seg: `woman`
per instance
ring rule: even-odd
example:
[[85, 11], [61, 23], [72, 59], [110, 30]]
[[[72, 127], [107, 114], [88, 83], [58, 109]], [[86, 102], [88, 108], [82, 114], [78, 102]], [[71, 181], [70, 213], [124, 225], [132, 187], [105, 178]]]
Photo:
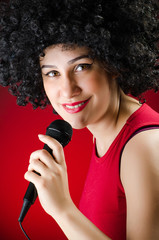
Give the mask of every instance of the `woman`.
[[[152, 239], [157, 240], [159, 236], [158, 226], [159, 222], [159, 171], [158, 153], [159, 141], [159, 115], [145, 104], [141, 103], [128, 95], [139, 96], [148, 89], [158, 90], [159, 84], [158, 80], [157, 49], [155, 43], [157, 39], [157, 6], [154, 1], [106, 1], [97, 0], [92, 2], [83, 0], [71, 1], [23, 1], [10, 1], [9, 7], [5, 4], [1, 4], [2, 19], [1, 24], [1, 81], [2, 85], [9, 85], [13, 94], [17, 96], [17, 103], [24, 106], [30, 101], [34, 107], [43, 107], [50, 102], [56, 112], [74, 128], [79, 129], [87, 127], [94, 136], [94, 143], [91, 163], [82, 196], [79, 209], [74, 204], [70, 196], [64, 155], [62, 147], [56, 140], [44, 135], [39, 135], [39, 139], [53, 150], [53, 159], [46, 150], [37, 150], [30, 155], [30, 162], [25, 178], [35, 184], [41, 204], [45, 211], [54, 218], [69, 239], [95, 239], [104, 240], [108, 239], [133, 240]], [[39, 172], [40, 176], [33, 172]]]

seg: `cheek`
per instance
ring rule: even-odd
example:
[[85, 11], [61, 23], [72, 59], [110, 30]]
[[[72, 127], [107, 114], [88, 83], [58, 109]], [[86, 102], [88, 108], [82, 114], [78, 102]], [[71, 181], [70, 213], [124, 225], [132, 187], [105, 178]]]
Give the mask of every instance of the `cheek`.
[[49, 89], [48, 84], [46, 84], [43, 80], [43, 84], [44, 88], [46, 94], [50, 101], [50, 96], [49, 98], [50, 93]]
[[45, 92], [48, 98], [52, 105], [54, 101], [57, 97], [57, 93], [56, 88], [52, 86], [53, 85], [46, 82], [43, 82]]
[[109, 86], [108, 81], [105, 76], [103, 76], [99, 74], [97, 74], [93, 75], [87, 82], [87, 85], [85, 86], [88, 90], [89, 88], [89, 91], [95, 94], [99, 94], [103, 95], [103, 94], [105, 95], [109, 90]]

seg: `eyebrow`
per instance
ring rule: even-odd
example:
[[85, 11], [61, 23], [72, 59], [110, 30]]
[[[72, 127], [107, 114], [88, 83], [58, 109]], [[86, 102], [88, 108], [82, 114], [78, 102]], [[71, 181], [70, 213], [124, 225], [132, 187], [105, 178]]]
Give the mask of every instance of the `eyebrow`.
[[[73, 59], [68, 61], [67, 63], [70, 64], [72, 64], [77, 61], [81, 59], [86, 58], [92, 59], [93, 58], [89, 55], [82, 55], [80, 56], [79, 56]], [[42, 65], [41, 69], [46, 68], [57, 68], [57, 66], [55, 65]]]

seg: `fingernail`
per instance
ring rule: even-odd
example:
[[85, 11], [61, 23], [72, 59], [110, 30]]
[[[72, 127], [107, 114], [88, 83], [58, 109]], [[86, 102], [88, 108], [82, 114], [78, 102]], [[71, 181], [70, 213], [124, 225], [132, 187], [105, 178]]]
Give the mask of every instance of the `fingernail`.
[[39, 139], [45, 138], [44, 137], [44, 135], [42, 134], [38, 134]]

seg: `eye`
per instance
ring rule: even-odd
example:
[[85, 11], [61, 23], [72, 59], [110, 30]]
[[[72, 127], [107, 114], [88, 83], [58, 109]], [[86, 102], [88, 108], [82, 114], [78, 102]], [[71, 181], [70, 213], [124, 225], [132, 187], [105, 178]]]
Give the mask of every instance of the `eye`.
[[78, 72], [86, 70], [91, 68], [92, 64], [88, 64], [84, 63], [86, 64], [80, 64], [75, 67], [75, 71]]
[[60, 75], [58, 71], [52, 70], [54, 71], [51, 71], [45, 74], [46, 76], [51, 77], [55, 77]]

